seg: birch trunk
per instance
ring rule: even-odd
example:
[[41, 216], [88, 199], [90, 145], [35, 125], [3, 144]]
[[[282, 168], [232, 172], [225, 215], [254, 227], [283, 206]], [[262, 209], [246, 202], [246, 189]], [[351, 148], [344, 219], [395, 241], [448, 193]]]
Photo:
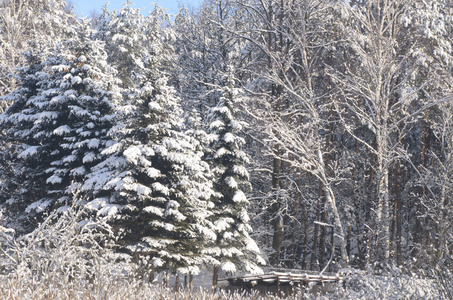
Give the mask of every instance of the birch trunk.
[[[335, 195], [333, 191], [328, 183], [328, 180], [326, 176], [326, 170], [320, 174], [324, 185], [323, 188], [326, 199], [326, 202], [329, 207], [334, 220], [335, 235], [338, 241], [340, 249], [340, 256], [341, 258], [340, 265], [344, 266], [348, 264], [348, 258], [346, 248], [346, 241], [344, 232], [339, 213], [337, 208]], [[322, 166], [324, 165], [323, 154], [318, 144], [318, 156], [319, 162]]]
[[389, 212], [389, 183], [388, 179], [389, 173], [387, 165], [386, 167], [385, 155], [382, 154], [386, 151], [385, 141], [381, 140], [378, 144], [378, 164], [377, 168], [378, 172], [378, 201], [376, 215], [377, 213], [377, 229], [376, 236], [377, 240], [376, 249], [376, 258], [380, 261], [387, 263], [390, 255], [389, 246], [390, 238], [389, 223], [390, 219]]

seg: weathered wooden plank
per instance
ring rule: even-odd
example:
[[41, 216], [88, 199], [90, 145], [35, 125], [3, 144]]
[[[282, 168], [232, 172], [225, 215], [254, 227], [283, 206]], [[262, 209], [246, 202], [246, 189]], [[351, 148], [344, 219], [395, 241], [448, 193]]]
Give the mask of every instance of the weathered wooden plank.
[[277, 272], [272, 272], [268, 274], [254, 275], [247, 275], [233, 278], [229, 278], [219, 279], [219, 281], [227, 281], [231, 284], [236, 285], [251, 284], [255, 285], [260, 283], [264, 283], [269, 284], [275, 283], [279, 284], [282, 283], [284, 284], [292, 282], [297, 283], [306, 283], [313, 282], [326, 283], [339, 281], [342, 277], [338, 275], [328, 275], [308, 273], [303, 273], [297, 274], [290, 272], [291, 273]]

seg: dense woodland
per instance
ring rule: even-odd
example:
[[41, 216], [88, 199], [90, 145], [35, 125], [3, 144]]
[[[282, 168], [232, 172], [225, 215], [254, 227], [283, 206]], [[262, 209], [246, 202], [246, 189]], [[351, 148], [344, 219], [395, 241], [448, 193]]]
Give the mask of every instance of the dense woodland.
[[3, 211], [2, 228], [14, 229], [16, 237], [31, 233], [44, 222], [59, 224], [58, 217], [76, 209], [77, 222], [106, 225], [101, 228], [92, 227], [101, 246], [114, 249], [150, 273], [166, 271], [195, 275], [203, 265], [215, 272], [259, 272], [264, 265], [283, 268], [336, 271], [344, 267], [383, 269], [396, 265], [411, 270], [439, 270], [452, 267], [453, 125], [452, 31], [453, 9], [448, 0], [373, 0], [351, 1], [310, 0], [204, 0], [197, 9], [183, 8], [173, 17], [157, 6], [148, 14], [127, 0], [119, 11], [104, 10], [89, 20], [77, 18], [64, 0], [3, 0], [0, 4], [0, 97], [3, 112], [0, 116], [0, 201]]

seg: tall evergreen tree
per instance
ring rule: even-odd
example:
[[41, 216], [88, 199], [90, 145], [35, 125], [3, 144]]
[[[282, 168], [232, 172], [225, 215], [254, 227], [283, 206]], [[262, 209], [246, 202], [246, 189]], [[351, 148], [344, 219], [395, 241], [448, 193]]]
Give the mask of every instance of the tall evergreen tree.
[[97, 211], [100, 216], [107, 216], [119, 234], [119, 242], [122, 250], [132, 255], [137, 255], [149, 262], [152, 270], [169, 269], [173, 271], [195, 272], [200, 261], [200, 242], [214, 235], [207, 220], [212, 205], [209, 201], [212, 192], [208, 179], [209, 169], [201, 160], [202, 152], [197, 141], [183, 131], [182, 120], [179, 116], [181, 111], [173, 89], [166, 85], [165, 76], [145, 83], [141, 92], [129, 106], [129, 110], [121, 124], [113, 129], [110, 135], [118, 140], [103, 152], [109, 157], [97, 166], [83, 187], [87, 190], [94, 190], [97, 197], [91, 203], [91, 207]]
[[[122, 53], [111, 63], [120, 68], [124, 98], [117, 108], [122, 117], [119, 123], [110, 132], [110, 136], [116, 141], [103, 151], [107, 159], [97, 165], [84, 186], [85, 191], [93, 191], [96, 198], [90, 203], [90, 207], [109, 220], [119, 235], [119, 250], [138, 258], [149, 267], [149, 271], [166, 270], [197, 273], [199, 263], [203, 263], [201, 248], [205, 241], [215, 237], [207, 218], [210, 214], [210, 198], [212, 193], [208, 167], [201, 159], [203, 155], [200, 143], [184, 130], [180, 101], [173, 88], [168, 85], [165, 73], [161, 68], [166, 58], [161, 54], [172, 48], [161, 42], [163, 33], [159, 8], [144, 20], [135, 10], [131, 10], [128, 1], [118, 15], [114, 16], [103, 30], [107, 32], [116, 32], [110, 45], [114, 49], [121, 49]], [[148, 40], [138, 47], [144, 51], [139, 52], [129, 43], [138, 41], [133, 37], [147, 35]], [[136, 27], [137, 23], [150, 25], [144, 32], [140, 32], [144, 28]], [[124, 71], [123, 66], [124, 61], [131, 61], [131, 65]]]
[[209, 125], [212, 142], [210, 144], [208, 159], [214, 173], [214, 189], [216, 193], [213, 198], [214, 203], [213, 214], [209, 217], [212, 221], [216, 235], [216, 241], [203, 252], [213, 257], [214, 271], [214, 282], [218, 274], [218, 268], [226, 272], [233, 273], [240, 269], [254, 273], [261, 272], [259, 265], [264, 265], [264, 261], [259, 255], [259, 250], [257, 244], [250, 236], [252, 229], [249, 223], [249, 216], [247, 210], [248, 202], [245, 192], [250, 189], [249, 176], [246, 166], [248, 159], [246, 153], [241, 149], [245, 142], [239, 135], [243, 125], [235, 118], [236, 106], [240, 98], [239, 91], [235, 86], [232, 69], [225, 80], [217, 106], [210, 110]]
[[71, 192], [83, 181], [90, 168], [100, 160], [100, 151], [107, 143], [106, 134], [114, 120], [111, 112], [117, 95], [114, 91], [117, 83], [113, 76], [114, 71], [106, 63], [106, 55], [101, 42], [91, 40], [89, 31], [86, 24], [81, 24], [78, 37], [64, 42], [56, 48], [53, 54], [41, 60], [32, 52], [27, 55], [30, 65], [21, 69], [18, 79], [21, 83], [18, 89], [6, 97], [14, 104], [2, 116], [2, 125], [14, 150], [12, 160], [16, 162], [15, 168], [19, 168], [18, 177], [7, 179], [17, 181], [17, 188], [6, 201], [7, 205], [19, 205], [30, 219], [37, 214], [72, 202]]
[[106, 50], [108, 53], [108, 63], [118, 71], [117, 77], [121, 80], [123, 89], [140, 88], [141, 83], [145, 80], [146, 72], [150, 67], [157, 68], [161, 68], [164, 63], [171, 59], [172, 51], [172, 47], [166, 42], [169, 28], [164, 28], [164, 22], [170, 21], [168, 17], [157, 4], [155, 8], [148, 16], [144, 16], [140, 9], [134, 7], [134, 3], [128, 0], [122, 4], [122, 6], [119, 11], [109, 12], [106, 6], [102, 15], [99, 20], [99, 29], [95, 36], [106, 43]]

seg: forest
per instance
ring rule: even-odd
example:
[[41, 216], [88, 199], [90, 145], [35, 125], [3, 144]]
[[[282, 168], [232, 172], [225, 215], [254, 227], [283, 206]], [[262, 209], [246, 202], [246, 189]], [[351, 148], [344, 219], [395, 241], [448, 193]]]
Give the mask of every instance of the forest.
[[[87, 18], [76, 17], [70, 0], [1, 0], [0, 9], [0, 274], [6, 278], [25, 276], [34, 282], [60, 273], [65, 284], [124, 276], [152, 282], [164, 273], [186, 283], [207, 270], [215, 287], [219, 277], [250, 273], [257, 274], [272, 268], [324, 272], [351, 270], [359, 274], [427, 279], [433, 284], [413, 299], [453, 298], [453, 229], [453, 43], [453, 4], [448, 0], [203, 0], [198, 8], [182, 7], [177, 15], [171, 15], [157, 5], [148, 13], [126, 0], [120, 10], [109, 11], [107, 4], [102, 11]], [[359, 300], [359, 294], [347, 294]]]

